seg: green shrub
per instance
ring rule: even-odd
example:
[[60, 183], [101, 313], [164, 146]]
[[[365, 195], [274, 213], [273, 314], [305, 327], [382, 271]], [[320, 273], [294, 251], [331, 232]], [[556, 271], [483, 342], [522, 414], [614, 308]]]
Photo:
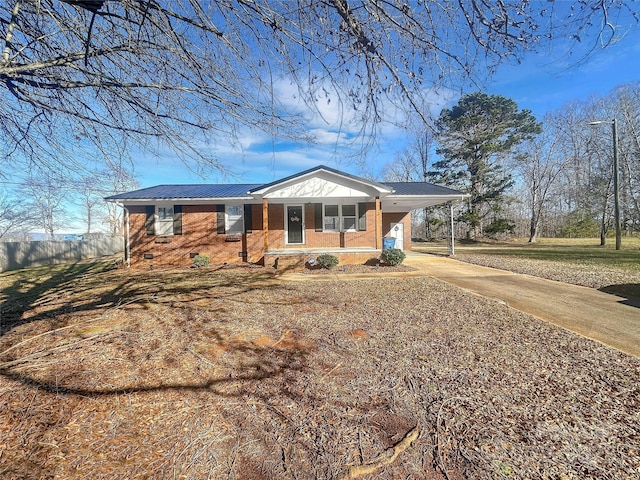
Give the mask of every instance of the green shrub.
[[581, 238], [598, 237], [600, 230], [600, 226], [598, 222], [594, 220], [590, 212], [582, 211], [574, 211], [568, 215], [560, 231], [560, 235], [563, 237], [574, 238]]
[[203, 254], [199, 254], [194, 257], [193, 258], [193, 264], [196, 268], [200, 268], [208, 266], [210, 264], [210, 260], [209, 256]]
[[336, 256], [329, 254], [322, 254], [317, 257], [316, 261], [319, 266], [326, 269], [330, 269], [334, 267], [339, 264], [339, 260]]
[[490, 237], [495, 238], [503, 235], [514, 234], [516, 226], [511, 220], [504, 218], [496, 218], [488, 225], [484, 229], [484, 233]]
[[396, 266], [401, 264], [406, 257], [406, 254], [401, 250], [395, 248], [383, 249], [380, 257], [383, 262], [392, 266]]

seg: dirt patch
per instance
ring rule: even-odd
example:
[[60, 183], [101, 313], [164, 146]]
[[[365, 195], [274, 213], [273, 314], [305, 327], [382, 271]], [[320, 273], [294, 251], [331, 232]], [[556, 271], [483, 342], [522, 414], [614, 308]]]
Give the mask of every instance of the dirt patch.
[[105, 272], [86, 277], [72, 287], [32, 293], [28, 304], [4, 292], [15, 322], [0, 339], [2, 374], [0, 378], [0, 477], [9, 479], [36, 478], [343, 478], [375, 468], [363, 478], [395, 479], [518, 478], [632, 479], [638, 477], [640, 460], [640, 364], [639, 360], [427, 277], [307, 282], [272, 281], [265, 271], [203, 270], [154, 272]]

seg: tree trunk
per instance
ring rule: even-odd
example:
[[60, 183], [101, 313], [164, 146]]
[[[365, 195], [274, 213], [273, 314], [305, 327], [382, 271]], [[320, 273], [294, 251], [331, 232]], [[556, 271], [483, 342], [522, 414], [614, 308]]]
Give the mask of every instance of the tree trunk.
[[91, 206], [87, 206], [87, 232], [85, 233], [91, 233], [92, 214], [92, 210]]
[[537, 220], [532, 219], [530, 230], [530, 236], [528, 242], [529, 243], [536, 243], [537, 238], [538, 234], [538, 224]]
[[607, 223], [606, 220], [606, 211], [603, 211], [601, 223], [600, 236], [600, 243], [601, 247], [606, 245], [606, 240], [608, 229]]
[[536, 188], [534, 184], [534, 189], [532, 193], [531, 211], [530, 228], [530, 236], [528, 242], [531, 243], [535, 243], [538, 231], [539, 221], [539, 216], [537, 210], [538, 196]]

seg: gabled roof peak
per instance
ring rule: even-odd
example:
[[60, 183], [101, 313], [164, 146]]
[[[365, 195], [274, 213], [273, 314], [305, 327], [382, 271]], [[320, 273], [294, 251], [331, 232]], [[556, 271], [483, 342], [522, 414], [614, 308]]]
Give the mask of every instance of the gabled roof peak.
[[332, 175], [348, 179], [353, 182], [368, 186], [382, 192], [389, 193], [393, 190], [386, 185], [378, 182], [354, 175], [323, 165], [319, 165], [309, 169], [286, 177], [260, 186], [248, 192], [258, 194], [263, 193], [271, 188], [279, 185], [283, 185], [298, 178], [302, 179], [317, 172], [324, 171]]

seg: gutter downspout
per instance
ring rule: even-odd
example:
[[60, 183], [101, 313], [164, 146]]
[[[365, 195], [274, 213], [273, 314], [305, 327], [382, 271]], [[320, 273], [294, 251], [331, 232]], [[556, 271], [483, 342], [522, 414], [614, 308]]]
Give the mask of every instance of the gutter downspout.
[[127, 266], [129, 269], [131, 265], [130, 254], [130, 218], [129, 211], [123, 204], [123, 208], [125, 213], [125, 219], [126, 217], [125, 224], [126, 237], [125, 244], [125, 253]]
[[115, 203], [123, 209], [124, 219], [123, 217], [125, 232], [125, 245], [124, 254], [125, 258], [124, 259], [128, 269], [131, 265], [130, 260], [130, 233], [129, 216], [129, 212], [127, 208], [122, 204], [116, 201]]

